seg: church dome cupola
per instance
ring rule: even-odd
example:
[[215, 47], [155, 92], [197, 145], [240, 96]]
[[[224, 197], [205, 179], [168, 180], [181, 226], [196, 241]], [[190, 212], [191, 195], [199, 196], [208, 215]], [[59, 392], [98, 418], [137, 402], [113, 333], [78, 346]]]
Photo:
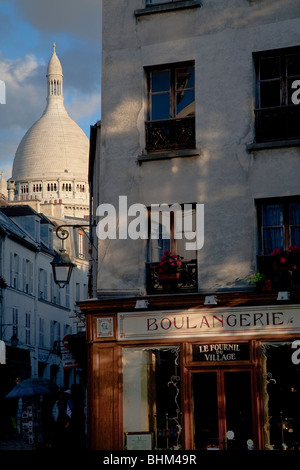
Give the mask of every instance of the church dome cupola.
[[[43, 203], [51, 201], [59, 201], [71, 207], [73, 203], [79, 203], [88, 206], [89, 201], [88, 190], [88, 175], [89, 139], [76, 122], [72, 120], [64, 106], [63, 91], [63, 73], [61, 64], [56, 54], [55, 45], [53, 43], [53, 52], [49, 61], [46, 75], [47, 81], [47, 103], [43, 114], [30, 128], [23, 137], [16, 151], [12, 171], [12, 179], [15, 183], [15, 198], [23, 200], [38, 199]], [[83, 186], [86, 191], [81, 191]]]
[[53, 42], [53, 53], [48, 65], [47, 72], [47, 85], [48, 91], [47, 98], [58, 97], [63, 99], [63, 78], [62, 67], [60, 62], [56, 54], [55, 47], [57, 46]]

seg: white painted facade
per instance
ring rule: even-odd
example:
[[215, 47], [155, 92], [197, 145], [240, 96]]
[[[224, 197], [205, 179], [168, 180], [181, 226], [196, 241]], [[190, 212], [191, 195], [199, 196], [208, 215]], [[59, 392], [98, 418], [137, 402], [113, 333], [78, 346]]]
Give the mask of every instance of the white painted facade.
[[[6, 288], [1, 289], [1, 339], [5, 342], [7, 350], [18, 349], [21, 356], [30, 356], [30, 361], [28, 369], [20, 364], [19, 373], [50, 378], [60, 387], [69, 386], [73, 383], [79, 383], [79, 377], [74, 369], [64, 370], [63, 357], [58, 355], [59, 349], [63, 350], [63, 338], [69, 334], [75, 334], [86, 327], [79, 317], [76, 301], [87, 297], [87, 267], [88, 263], [86, 259], [73, 258], [78, 268], [74, 269], [69, 287], [59, 288], [53, 281], [52, 268], [50, 264], [54, 256], [53, 245], [53, 223], [49, 220], [45, 224], [45, 217], [30, 209], [27, 215], [15, 217], [6, 215], [1, 211], [0, 262], [1, 273], [7, 284]], [[27, 224], [29, 228], [36, 225], [35, 235], [31, 235], [29, 231], [24, 228]], [[16, 346], [12, 347], [12, 337], [15, 333], [19, 342]], [[45, 233], [48, 228], [49, 240], [47, 247]], [[8, 359], [7, 367], [15, 367]], [[43, 224], [43, 233], [40, 232]]]
[[[140, 203], [148, 207], [152, 204], [197, 203], [205, 204], [205, 246], [197, 253], [198, 273], [198, 292], [249, 289], [248, 277], [256, 270], [257, 240], [257, 219], [255, 201], [259, 199], [299, 195], [300, 156], [299, 143], [267, 146], [251, 145], [255, 141], [254, 120], [255, 96], [255, 75], [254, 56], [257, 52], [300, 46], [300, 13], [298, 1], [263, 0], [232, 0], [225, 2], [218, 0], [204, 0], [200, 2], [172, 2], [184, 7], [180, 10], [167, 10], [171, 2], [162, 2], [156, 6], [157, 12], [146, 7], [145, 0], [133, 0], [129, 2], [103, 0], [102, 108], [100, 149], [98, 154], [100, 176], [96, 190], [100, 192], [97, 203], [112, 203], [118, 211], [119, 195], [128, 196], [128, 205]], [[193, 153], [188, 152], [175, 155], [172, 151], [165, 155], [148, 155], [145, 146], [145, 122], [147, 118], [147, 68], [168, 64], [182, 63], [186, 61], [195, 61], [195, 127], [196, 145]], [[145, 295], [145, 263], [147, 259], [147, 240], [99, 240], [98, 250], [97, 295]]]

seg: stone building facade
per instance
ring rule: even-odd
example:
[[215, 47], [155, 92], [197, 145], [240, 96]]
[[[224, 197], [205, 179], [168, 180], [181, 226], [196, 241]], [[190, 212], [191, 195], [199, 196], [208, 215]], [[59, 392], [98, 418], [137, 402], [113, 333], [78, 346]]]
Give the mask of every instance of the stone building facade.
[[[97, 178], [93, 180], [93, 219], [98, 247], [94, 298], [79, 304], [87, 319], [87, 337], [89, 344], [89, 368], [90, 444], [93, 449], [272, 449], [293, 449], [299, 445], [299, 366], [293, 352], [300, 334], [299, 286], [300, 206], [299, 179], [300, 110], [297, 97], [300, 75], [300, 9], [297, 1], [263, 0], [213, 0], [163, 1], [133, 0], [129, 2], [103, 0], [102, 117], [94, 133], [93, 167], [97, 169]], [[203, 224], [203, 214], [197, 219], [197, 211], [204, 208], [204, 243], [187, 250], [187, 243], [195, 240]], [[179, 257], [180, 267], [162, 271], [170, 253]], [[169, 218], [164, 219], [162, 203], [167, 205]]]

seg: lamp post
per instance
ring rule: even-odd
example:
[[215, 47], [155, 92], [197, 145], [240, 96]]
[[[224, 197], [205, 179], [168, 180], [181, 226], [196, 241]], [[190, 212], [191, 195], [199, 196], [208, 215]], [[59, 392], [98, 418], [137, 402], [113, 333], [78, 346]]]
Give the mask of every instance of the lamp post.
[[71, 261], [69, 256], [64, 249], [61, 249], [59, 253], [57, 253], [51, 263], [53, 272], [54, 282], [59, 285], [60, 288], [62, 288], [66, 285], [69, 284], [73, 268], [77, 266]]
[[69, 225], [60, 225], [56, 230], [56, 236], [62, 240], [62, 247], [56, 255], [51, 263], [52, 266], [54, 282], [61, 288], [68, 284], [69, 284], [73, 268], [77, 266], [71, 261], [69, 256], [64, 248], [64, 242], [69, 236], [69, 232], [64, 228], [67, 227], [79, 228], [84, 227], [88, 227], [91, 225], [74, 224], [76, 225]]

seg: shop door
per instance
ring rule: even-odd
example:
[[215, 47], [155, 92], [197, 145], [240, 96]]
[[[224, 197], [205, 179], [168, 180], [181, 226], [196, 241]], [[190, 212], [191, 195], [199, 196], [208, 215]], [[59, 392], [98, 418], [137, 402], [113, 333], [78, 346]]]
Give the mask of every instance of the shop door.
[[193, 373], [192, 376], [193, 397], [194, 405], [194, 447], [198, 450], [240, 450], [253, 449], [255, 440], [254, 435], [252, 398], [252, 374], [251, 370], [233, 370], [220, 369]]

